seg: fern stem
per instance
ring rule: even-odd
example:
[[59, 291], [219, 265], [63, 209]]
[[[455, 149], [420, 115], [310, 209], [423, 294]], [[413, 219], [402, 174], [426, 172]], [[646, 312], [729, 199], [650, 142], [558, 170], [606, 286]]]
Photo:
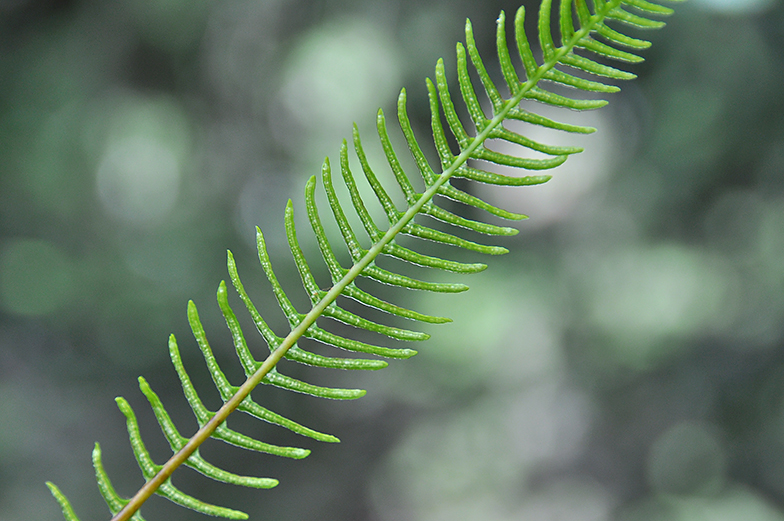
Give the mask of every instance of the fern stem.
[[[183, 447], [166, 462], [158, 473], [144, 485], [110, 521], [128, 521], [147, 499], [153, 495], [170, 477], [174, 471], [192, 455], [199, 446], [203, 444], [277, 364], [287, 352], [321, 316], [324, 311], [373, 261], [383, 250], [420, 212], [424, 205], [431, 201], [438, 191], [470, 157], [475, 150], [488, 139], [495, 129], [505, 120], [508, 113], [521, 102], [525, 96], [558, 62], [560, 58], [572, 51], [578, 41], [589, 34], [600, 21], [604, 20], [609, 12], [620, 5], [621, 0], [610, 0], [597, 5], [597, 11], [554, 52], [546, 56], [544, 61], [512, 97], [484, 128], [437, 178], [433, 183], [401, 217], [327, 293], [264, 361], [254, 374], [245, 381], [236, 392], [189, 440]], [[549, 10], [551, 2], [546, 0], [541, 5]]]

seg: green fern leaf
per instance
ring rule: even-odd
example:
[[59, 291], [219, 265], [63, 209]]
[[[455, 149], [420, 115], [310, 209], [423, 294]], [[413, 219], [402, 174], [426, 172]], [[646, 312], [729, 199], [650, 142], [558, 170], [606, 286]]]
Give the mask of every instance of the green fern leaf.
[[[224, 404], [216, 413], [205, 408], [184, 368], [174, 335], [169, 338], [170, 357], [200, 428], [192, 438], [182, 437], [156, 394], [143, 377], [139, 379], [140, 390], [147, 398], [174, 456], [162, 466], [153, 462], [141, 438], [133, 409], [123, 397], [115, 399], [125, 417], [131, 445], [146, 483], [131, 500], [119, 497], [102, 465], [100, 447], [96, 444], [92, 457], [99, 488], [115, 520], [142, 519], [137, 509], [152, 493], [204, 514], [244, 520], [248, 515], [229, 508], [207, 504], [176, 489], [169, 477], [181, 463], [215, 480], [255, 488], [270, 488], [278, 484], [276, 479], [240, 476], [221, 469], [203, 459], [197, 448], [210, 436], [241, 448], [299, 459], [311, 452], [303, 448], [274, 446], [227, 428], [225, 421], [234, 409], [319, 441], [338, 442], [336, 437], [309, 428], [253, 402], [249, 392], [260, 383], [324, 398], [347, 400], [362, 397], [366, 391], [317, 386], [282, 374], [276, 367], [281, 358], [316, 367], [373, 371], [387, 366], [384, 360], [325, 356], [298, 347], [297, 342], [302, 336], [335, 348], [387, 358], [410, 358], [416, 350], [374, 345], [331, 333], [317, 325], [317, 319], [324, 317], [401, 341], [427, 340], [428, 334], [374, 322], [340, 307], [336, 301], [339, 295], [395, 316], [426, 323], [444, 323], [450, 320], [401, 307], [359, 288], [355, 283], [359, 276], [397, 287], [454, 294], [469, 289], [465, 284], [423, 281], [379, 267], [374, 261], [380, 254], [420, 266], [458, 273], [476, 273], [488, 267], [481, 263], [466, 263], [425, 255], [395, 242], [399, 233], [492, 256], [508, 252], [503, 247], [475, 242], [413, 221], [421, 213], [456, 228], [463, 228], [489, 236], [513, 236], [518, 230], [460, 216], [437, 204], [443, 197], [507, 220], [519, 220], [527, 217], [495, 206], [449, 183], [452, 177], [501, 186], [525, 186], [545, 183], [551, 175], [539, 173], [556, 167], [582, 149], [541, 143], [506, 128], [503, 122], [515, 120], [572, 133], [591, 133], [593, 128], [557, 122], [520, 107], [523, 100], [534, 100], [559, 107], [580, 110], [601, 108], [607, 101], [569, 97], [546, 89], [547, 82], [591, 92], [612, 93], [619, 87], [606, 82], [633, 79], [635, 75], [594, 59], [636, 63], [643, 59], [635, 53], [651, 44], [623, 33], [619, 27], [658, 28], [665, 24], [649, 16], [670, 15], [673, 9], [648, 0], [561, 0], [554, 16], [552, 0], [542, 0], [538, 17], [538, 38], [544, 60], [538, 64], [524, 29], [525, 9], [518, 9], [514, 22], [515, 41], [522, 69], [516, 70], [507, 41], [506, 19], [503, 11], [497, 20], [497, 54], [508, 97], [504, 96], [487, 71], [475, 42], [470, 21], [465, 24], [466, 42], [457, 44], [457, 85], [471, 121], [461, 121], [453, 100], [443, 60], [437, 62], [434, 81], [426, 80], [433, 141], [440, 163], [435, 166], [428, 161], [415, 135], [406, 110], [407, 93], [401, 90], [397, 105], [397, 120], [426, 191], [419, 193], [401, 164], [389, 138], [385, 115], [379, 110], [376, 129], [389, 167], [407, 203], [404, 211], [399, 210], [367, 160], [357, 126], [351, 139], [363, 174], [388, 220], [386, 230], [372, 219], [349, 165], [348, 142], [343, 141], [338, 160], [339, 176], [347, 188], [353, 208], [372, 246], [367, 250], [349, 221], [334, 188], [332, 167], [328, 158], [323, 162], [321, 178], [329, 206], [351, 259], [351, 267], [342, 267], [328, 239], [315, 201], [316, 177], [310, 178], [305, 187], [306, 214], [333, 285], [328, 289], [318, 286], [298, 241], [291, 200], [285, 210], [285, 228], [290, 250], [312, 308], [305, 314], [296, 309], [276, 278], [261, 230], [257, 228], [258, 259], [291, 330], [284, 338], [276, 335], [252, 303], [240, 279], [233, 255], [229, 252], [227, 261], [230, 280], [271, 352], [264, 361], [254, 359], [227, 296], [227, 285], [221, 281], [216, 297], [247, 379], [240, 387], [231, 384], [215, 359], [194, 303], [189, 301], [187, 313], [191, 329]], [[537, 158], [520, 158], [488, 149], [488, 140], [502, 140], [536, 151]], [[66, 497], [55, 485], [47, 483], [68, 521], [78, 520]], [[469, 74], [469, 61], [474, 68], [493, 113], [487, 116]], [[515, 177], [492, 172], [492, 164], [533, 171], [527, 175]], [[459, 148], [459, 154], [452, 153], [443, 120]], [[556, 44], [550, 25], [556, 16], [560, 44]], [[577, 69], [577, 76], [560, 68]]]

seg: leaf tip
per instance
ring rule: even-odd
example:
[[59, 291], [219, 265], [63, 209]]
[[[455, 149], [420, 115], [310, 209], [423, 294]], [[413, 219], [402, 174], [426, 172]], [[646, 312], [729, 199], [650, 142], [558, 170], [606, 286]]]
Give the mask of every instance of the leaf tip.
[[[505, 216], [506, 219], [518, 221], [526, 220], [530, 217], [524, 214], [520, 214], [512, 212], [508, 212], [508, 216]], [[519, 230], [515, 230], [515, 234], [520, 231]]]
[[302, 459], [310, 455], [311, 451], [308, 449], [298, 448], [294, 448], [289, 455], [289, 456], [294, 459]]
[[487, 269], [489, 265], [482, 263], [475, 263], [467, 265], [469, 266], [469, 273], [478, 273], [483, 271]]
[[444, 324], [453, 322], [453, 319], [446, 317], [432, 317], [431, 319], [427, 321], [428, 323], [439, 324]]
[[65, 496], [55, 484], [49, 481], [45, 481], [46, 485], [52, 495], [61, 507], [62, 513], [66, 521], [79, 521], [68, 500]]
[[401, 349], [399, 355], [400, 358], [404, 358], [405, 359], [410, 358], [417, 355], [418, 351], [411, 349]]

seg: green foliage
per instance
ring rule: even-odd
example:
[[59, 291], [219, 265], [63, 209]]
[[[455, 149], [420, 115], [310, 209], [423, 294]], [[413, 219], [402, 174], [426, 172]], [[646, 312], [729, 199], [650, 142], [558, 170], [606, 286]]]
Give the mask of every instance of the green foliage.
[[[522, 75], [516, 71], [507, 41], [505, 14], [501, 12], [497, 24], [497, 54], [508, 97], [504, 96], [488, 72], [476, 46], [470, 21], [466, 23], [466, 43], [457, 45], [457, 79], [461, 97], [476, 133], [466, 128], [451, 97], [443, 60], [437, 62], [434, 81], [427, 80], [433, 142], [441, 164], [431, 165], [416, 138], [406, 108], [406, 90], [399, 94], [396, 118], [426, 190], [420, 193], [404, 170], [390, 140], [385, 115], [379, 110], [376, 129], [389, 167], [408, 205], [402, 212], [379, 181], [364, 151], [358, 128], [354, 127], [353, 144], [362, 172], [388, 219], [386, 231], [372, 219], [349, 165], [348, 145], [344, 140], [339, 157], [339, 170], [354, 209], [373, 247], [366, 250], [349, 220], [334, 188], [331, 161], [325, 160], [320, 175], [330, 208], [353, 264], [348, 268], [341, 265], [327, 237], [315, 200], [316, 176], [307, 181], [305, 192], [307, 216], [332, 283], [326, 290], [317, 283], [298, 241], [291, 200], [285, 210], [285, 230], [292, 256], [312, 307], [306, 314], [297, 311], [276, 278], [262, 232], [257, 228], [258, 259], [292, 331], [284, 338], [276, 335], [251, 301], [241, 281], [233, 255], [228, 253], [229, 278], [272, 354], [262, 362], [253, 358], [236, 315], [229, 305], [225, 281], [220, 284], [216, 297], [247, 379], [242, 386], [231, 385], [214, 356], [194, 303], [188, 302], [188, 321], [224, 405], [218, 412], [209, 411], [201, 401], [183, 365], [174, 335], [169, 338], [170, 357], [201, 430], [190, 439], [180, 434], [160, 400], [143, 377], [138, 381], [175, 456], [165, 466], [154, 463], [142, 440], [134, 412], [122, 396], [115, 401], [126, 418], [130, 443], [147, 485], [131, 501], [118, 496], [103, 467], [100, 447], [96, 444], [92, 457], [100, 490], [116, 519], [142, 519], [136, 510], [153, 492], [201, 513], [233, 519], [248, 518], [242, 512], [205, 503], [178, 490], [171, 482], [170, 474], [182, 463], [217, 481], [256, 488], [277, 486], [276, 479], [241, 476], [220, 469], [201, 458], [197, 447], [210, 436], [245, 449], [298, 459], [307, 456], [310, 450], [272, 445], [227, 428], [225, 420], [235, 409], [318, 441], [337, 442], [337, 437], [303, 426], [252, 401], [250, 391], [259, 383], [324, 398], [348, 400], [364, 396], [364, 390], [321, 387], [281, 374], [276, 367], [281, 357], [315, 367], [374, 371], [388, 365], [382, 360], [318, 355], [295, 345], [301, 336], [343, 350], [389, 358], [410, 358], [416, 350], [373, 345], [335, 334], [317, 326], [317, 319], [324, 317], [401, 341], [420, 341], [429, 338], [426, 333], [379, 324], [338, 306], [338, 295], [393, 315], [425, 323], [444, 323], [450, 319], [423, 314], [394, 304], [359, 288], [354, 281], [361, 276], [388, 285], [430, 292], [457, 293], [469, 289], [465, 284], [423, 281], [376, 266], [375, 259], [381, 254], [424, 267], [465, 274], [485, 270], [486, 264], [461, 262], [429, 256], [396, 243], [398, 233], [489, 255], [506, 254], [506, 248], [469, 241], [459, 236], [413, 221], [421, 213], [449, 225], [491, 236], [513, 236], [518, 230], [461, 216], [437, 204], [442, 197], [508, 220], [522, 220], [526, 216], [501, 209], [449, 183], [452, 177], [501, 186], [525, 186], [545, 183], [551, 176], [544, 174], [509, 176], [492, 172], [492, 164], [539, 172], [557, 167], [581, 149], [539, 143], [504, 127], [504, 122], [513, 120], [572, 133], [592, 133], [592, 128], [558, 122], [520, 107], [521, 100], [532, 100], [560, 107], [581, 110], [601, 108], [607, 101], [568, 97], [545, 88], [545, 82], [605, 94], [617, 91], [617, 86], [583, 76], [622, 80], [635, 78], [632, 74], [574, 52], [580, 50], [603, 59], [634, 63], [643, 59], [632, 52], [649, 47], [649, 42], [626, 35], [607, 23], [657, 29], [664, 23], [648, 17], [671, 14], [672, 9], [644, 0], [593, 0], [590, 7], [584, 0], [561, 0], [556, 16], [560, 43], [556, 44], [550, 27], [553, 20], [551, 0], [542, 0], [537, 28], [543, 63], [538, 63], [524, 28], [525, 9], [519, 8], [514, 20], [515, 43], [522, 65]], [[489, 140], [503, 140], [535, 152], [533, 159], [494, 152], [488, 145]], [[54, 484], [48, 484], [67, 521], [78, 520], [65, 496]], [[488, 118], [469, 74], [470, 60], [493, 112]], [[576, 76], [555, 67], [564, 66], [579, 70]], [[454, 153], [449, 139], [455, 141], [460, 152]], [[446, 122], [452, 137], [448, 138], [442, 119]]]

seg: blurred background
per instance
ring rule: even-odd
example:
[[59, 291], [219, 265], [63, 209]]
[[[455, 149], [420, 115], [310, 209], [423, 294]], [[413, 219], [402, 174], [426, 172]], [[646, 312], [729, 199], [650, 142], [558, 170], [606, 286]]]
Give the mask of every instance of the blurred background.
[[[366, 388], [369, 396], [352, 403], [329, 402], [264, 388], [253, 394], [271, 409], [342, 438], [340, 445], [322, 445], [238, 416], [229, 425], [267, 440], [315, 449], [305, 461], [294, 462], [209, 443], [201, 453], [234, 472], [280, 478], [280, 487], [264, 492], [214, 483], [185, 469], [174, 475], [174, 484], [201, 499], [245, 510], [255, 519], [344, 521], [539, 520], [587, 521], [730, 520], [784, 520], [784, 53], [784, 6], [774, 0], [689, 0], [663, 30], [647, 34], [655, 44], [632, 70], [639, 75], [597, 113], [545, 113], [600, 129], [591, 136], [541, 136], [538, 128], [521, 130], [532, 136], [584, 146], [545, 186], [498, 191], [472, 185], [476, 194], [528, 216], [516, 237], [496, 240], [512, 253], [489, 259], [428, 246], [430, 253], [491, 265], [487, 271], [470, 277], [418, 273], [420, 277], [469, 283], [471, 291], [454, 297], [383, 289], [385, 296], [420, 311], [454, 318], [454, 323], [425, 329], [433, 335], [416, 357], [375, 374], [333, 373], [286, 364], [281, 371], [319, 383]], [[264, 229], [278, 276], [300, 309], [308, 305], [285, 244], [283, 209], [292, 197], [301, 239], [322, 286], [329, 283], [304, 218], [303, 187], [328, 154], [336, 164], [340, 143], [356, 120], [377, 173], [391, 186], [373, 128], [378, 106], [392, 116], [399, 87], [407, 87], [414, 129], [426, 144], [429, 120], [424, 79], [443, 55], [456, 94], [454, 43], [464, 39], [463, 21], [470, 16], [487, 66], [494, 70], [494, 19], [503, 8], [510, 18], [519, 4], [500, 0], [223, 0], [1, 0], [0, 16], [0, 521], [32, 521], [62, 519], [43, 481], [52, 480], [69, 496], [83, 521], [110, 518], [95, 485], [89, 452], [100, 441], [106, 466], [120, 494], [132, 495], [142, 483], [113, 397], [123, 394], [137, 410], [148, 447], [159, 463], [170, 455], [135, 380], [142, 373], [163, 399], [184, 435], [196, 430], [165, 349], [169, 333], [176, 334], [188, 369], [209, 408], [220, 405], [185, 319], [186, 301], [194, 298], [219, 361], [236, 384], [243, 378], [214, 297], [231, 248], [250, 294], [278, 334], [287, 328], [254, 256], [254, 225]], [[147, 519], [196, 520], [200, 515], [154, 498], [143, 510]], [[259, 359], [265, 349], [235, 295], [231, 297]], [[531, 24], [538, 2], [528, 1]]]

